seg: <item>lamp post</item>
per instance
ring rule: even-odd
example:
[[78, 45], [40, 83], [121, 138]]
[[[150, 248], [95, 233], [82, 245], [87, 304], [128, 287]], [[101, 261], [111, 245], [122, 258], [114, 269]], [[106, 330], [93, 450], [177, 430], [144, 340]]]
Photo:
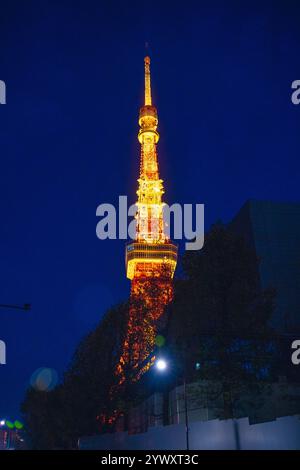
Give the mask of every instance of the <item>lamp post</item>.
[[[187, 397], [186, 380], [186, 375], [184, 372], [183, 379], [183, 393], [184, 403], [185, 423], [186, 444], [186, 450], [189, 450], [189, 428], [188, 407]], [[166, 360], [162, 358], [158, 358], [155, 362], [155, 365], [156, 369], [160, 372], [164, 372], [168, 368], [168, 364]]]

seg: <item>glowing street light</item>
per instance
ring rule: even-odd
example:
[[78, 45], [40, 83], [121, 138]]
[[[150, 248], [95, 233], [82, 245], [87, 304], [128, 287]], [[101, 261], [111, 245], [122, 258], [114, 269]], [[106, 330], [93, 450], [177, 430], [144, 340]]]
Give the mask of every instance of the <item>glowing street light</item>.
[[1, 427], [5, 426], [6, 422], [3, 418], [1, 421], [0, 419], [0, 425]]
[[163, 359], [157, 359], [156, 363], [155, 364], [156, 368], [160, 371], [162, 371], [166, 370], [167, 366], [167, 362]]

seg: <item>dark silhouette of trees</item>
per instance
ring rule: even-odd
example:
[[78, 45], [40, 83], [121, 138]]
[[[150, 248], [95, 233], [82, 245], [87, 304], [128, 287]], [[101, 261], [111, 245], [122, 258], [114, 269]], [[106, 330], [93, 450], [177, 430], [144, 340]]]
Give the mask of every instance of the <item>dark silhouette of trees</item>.
[[53, 449], [57, 447], [64, 447], [64, 435], [60, 433], [64, 426], [63, 415], [61, 408], [62, 403], [61, 396], [61, 387], [58, 387], [50, 392], [42, 391], [38, 391], [33, 388], [28, 389], [25, 398], [21, 407], [23, 413], [26, 418], [26, 427], [28, 443], [29, 446], [35, 449]]
[[109, 399], [109, 390], [114, 384], [116, 378], [113, 372], [119, 358], [121, 345], [124, 335], [128, 312], [128, 304], [121, 304], [108, 311], [98, 326], [82, 340], [75, 352], [73, 359], [65, 375], [62, 383], [52, 391], [44, 392], [30, 388], [27, 392], [22, 407], [24, 418], [31, 442], [32, 447], [39, 449], [54, 448], [70, 448], [75, 447], [79, 436], [101, 432], [105, 430], [97, 418], [103, 413], [108, 413], [117, 405]]

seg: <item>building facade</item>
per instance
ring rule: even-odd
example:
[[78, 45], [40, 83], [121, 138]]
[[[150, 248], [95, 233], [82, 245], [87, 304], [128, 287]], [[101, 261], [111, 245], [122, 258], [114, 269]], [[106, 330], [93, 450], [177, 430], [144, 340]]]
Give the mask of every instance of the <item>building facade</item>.
[[271, 324], [279, 334], [289, 334], [294, 335], [300, 332], [300, 207], [300, 203], [285, 203], [249, 200], [240, 210], [230, 223], [230, 227], [245, 237], [256, 253], [259, 259], [259, 276], [262, 288], [271, 287], [276, 288], [276, 307], [272, 319]]

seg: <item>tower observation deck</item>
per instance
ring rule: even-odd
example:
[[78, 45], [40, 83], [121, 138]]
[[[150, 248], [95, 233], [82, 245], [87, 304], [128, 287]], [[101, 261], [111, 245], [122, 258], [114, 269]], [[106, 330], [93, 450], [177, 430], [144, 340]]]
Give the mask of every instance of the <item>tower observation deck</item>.
[[163, 206], [162, 197], [164, 193], [163, 184], [163, 180], [159, 176], [157, 153], [157, 144], [159, 140], [159, 134], [157, 130], [158, 122], [157, 108], [152, 104], [151, 89], [150, 62], [150, 57], [145, 57], [144, 61], [145, 65], [145, 92], [144, 105], [140, 108], [139, 119], [140, 130], [137, 136], [141, 146], [140, 174], [138, 180], [136, 226], [136, 241], [127, 245], [125, 254], [127, 277], [132, 280], [136, 278], [149, 277], [158, 277], [162, 275], [162, 271], [166, 273], [172, 278], [176, 267], [177, 259], [177, 246], [168, 239], [165, 233], [165, 229], [163, 217]]

